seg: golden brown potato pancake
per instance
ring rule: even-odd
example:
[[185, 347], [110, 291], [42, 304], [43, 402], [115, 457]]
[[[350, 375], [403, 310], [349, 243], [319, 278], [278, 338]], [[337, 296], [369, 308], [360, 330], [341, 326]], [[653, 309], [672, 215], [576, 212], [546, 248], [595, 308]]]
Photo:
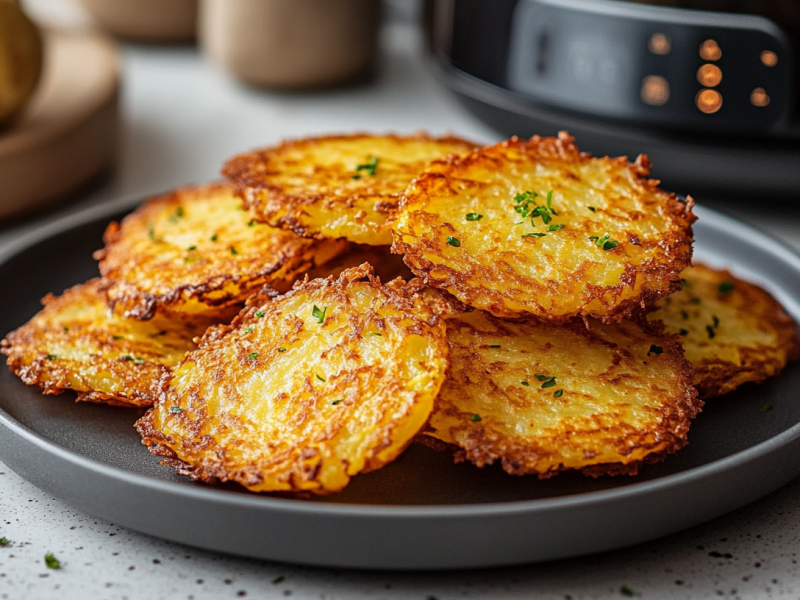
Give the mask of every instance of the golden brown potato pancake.
[[477, 147], [473, 143], [453, 137], [436, 138], [421, 134], [411, 136], [354, 134], [316, 137], [284, 142], [277, 146], [243, 154], [232, 159], [224, 166], [223, 173], [236, 186], [255, 218], [274, 226], [290, 229], [303, 236], [321, 238], [343, 238], [356, 243], [375, 245], [388, 245], [392, 243], [391, 232], [382, 227], [390, 213], [394, 211], [409, 182], [434, 160], [469, 151]]
[[424, 434], [457, 448], [456, 460], [468, 460], [480, 467], [500, 460], [505, 471], [513, 475], [536, 474], [545, 478], [567, 469], [579, 469], [588, 475], [615, 474], [635, 474], [643, 463], [655, 462], [686, 445], [690, 421], [702, 407], [691, 382], [691, 369], [674, 337], [647, 331], [630, 320], [610, 325], [591, 320], [591, 330], [579, 321], [555, 326], [531, 319], [514, 322], [499, 319], [483, 311], [450, 314], [446, 319], [451, 366]]
[[264, 294], [248, 300], [248, 307], [228, 326], [212, 330], [176, 369], [159, 403], [136, 424], [152, 454], [165, 457], [183, 474], [206, 482], [234, 480], [253, 491], [305, 491], [321, 494], [341, 490], [356, 473], [378, 469], [398, 456], [427, 420], [446, 372], [448, 351], [443, 323], [419, 297], [412, 297], [401, 279], [384, 286], [371, 277], [369, 266], [344, 271], [339, 279], [318, 279], [297, 285], [289, 294], [271, 300]]
[[106, 247], [96, 253], [109, 300], [116, 309], [131, 318], [151, 319], [158, 309], [174, 313], [203, 315], [224, 320], [231, 318], [238, 312], [246, 298], [266, 284], [286, 290], [299, 275], [346, 250], [347, 246], [344, 242], [307, 240], [290, 232], [256, 223], [241, 206], [241, 201], [227, 184], [215, 183], [196, 187], [184, 187], [148, 201], [119, 224], [110, 224], [104, 236]]
[[735, 277], [728, 270], [717, 270], [701, 264], [682, 271], [683, 289], [659, 301], [656, 310], [647, 317], [652, 320], [662, 320], [668, 332], [679, 334], [687, 358], [694, 368], [694, 383], [703, 399], [731, 392], [745, 382], [760, 382], [779, 373], [789, 361], [798, 358], [799, 346], [796, 323], [770, 294], [758, 286]]
[[100, 289], [99, 280], [95, 279], [67, 290], [59, 297], [48, 295], [43, 300], [44, 308], [25, 325], [7, 335], [2, 341], [2, 352], [7, 355], [10, 369], [27, 384], [39, 386], [45, 394], [58, 394], [66, 390], [75, 390], [78, 400], [126, 406], [148, 406], [153, 404], [160, 390], [159, 379], [182, 359], [187, 352], [196, 348], [192, 338], [202, 335], [211, 322], [204, 320], [174, 320], [159, 315], [148, 321], [126, 319], [113, 315], [108, 309], [105, 296]]
[[656, 182], [646, 178], [650, 163], [641, 155], [633, 165], [624, 158], [594, 158], [577, 150], [572, 138], [562, 132], [558, 138], [513, 139], [435, 164], [409, 186], [391, 227], [395, 236], [393, 251], [405, 254], [405, 263], [429, 285], [446, 289], [465, 303], [503, 317], [534, 316], [562, 323], [575, 316], [594, 317], [606, 322], [622, 320], [640, 305], [647, 305], [679, 288], [679, 272], [691, 263], [693, 214], [691, 198], [686, 204], [659, 189]]
[[356, 244], [352, 244], [348, 251], [323, 265], [313, 269], [307, 273], [309, 279], [322, 278], [330, 276], [337, 277], [346, 269], [357, 267], [365, 263], [372, 266], [375, 276], [380, 278], [382, 282], [386, 283], [400, 277], [407, 281], [415, 277], [413, 273], [404, 263], [401, 256], [391, 253], [389, 246], [375, 246]]

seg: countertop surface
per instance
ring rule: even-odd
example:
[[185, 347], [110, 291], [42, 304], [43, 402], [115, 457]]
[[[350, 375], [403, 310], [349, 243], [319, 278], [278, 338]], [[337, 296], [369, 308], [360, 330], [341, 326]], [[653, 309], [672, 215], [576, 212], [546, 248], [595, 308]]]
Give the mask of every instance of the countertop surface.
[[[514, 568], [438, 573], [378, 573], [301, 567], [231, 557], [174, 544], [127, 530], [80, 512], [35, 488], [0, 463], [0, 536], [9, 542], [0, 548], [0, 599], [76, 598], [81, 599], [181, 599], [254, 598], [432, 600], [463, 598], [526, 598], [572, 600], [587, 598], [767, 598], [800, 597], [800, 481], [795, 481], [774, 494], [736, 512], [696, 528], [640, 546], [590, 557]], [[479, 124], [434, 82], [421, 60], [420, 40], [414, 30], [402, 24], [387, 28], [378, 78], [362, 85], [311, 94], [271, 93], [243, 87], [211, 67], [194, 47], [124, 46], [123, 123], [118, 169], [90, 192], [59, 207], [0, 229], [0, 249], [42, 223], [119, 198], [144, 196], [184, 184], [215, 179], [223, 160], [239, 152], [304, 134], [358, 130], [411, 132], [422, 128], [435, 133], [451, 132], [486, 143], [498, 140], [498, 134]], [[760, 201], [715, 199], [710, 204], [739, 216], [800, 248], [800, 210], [787, 203], [766, 209]], [[62, 562], [58, 570], [46, 568], [43, 558], [50, 551]]]

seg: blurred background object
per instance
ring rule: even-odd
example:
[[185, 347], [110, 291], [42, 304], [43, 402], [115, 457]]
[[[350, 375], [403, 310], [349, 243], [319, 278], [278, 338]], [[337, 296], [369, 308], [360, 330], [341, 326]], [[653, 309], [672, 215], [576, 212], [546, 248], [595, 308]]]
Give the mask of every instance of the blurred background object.
[[198, 0], [81, 0], [82, 4], [98, 26], [115, 36], [126, 40], [155, 43], [181, 43], [192, 42], [196, 37], [198, 13]]
[[264, 87], [294, 89], [328, 86], [355, 80], [371, 73], [377, 61], [380, 2], [376, 0], [201, 0], [200, 37], [204, 52], [213, 62], [248, 84]]
[[10, 7], [19, 12], [19, 7], [6, 0], [0, 0], [0, 99], [2, 117], [16, 115], [0, 132], [0, 219], [33, 211], [40, 206], [60, 199], [83, 188], [109, 170], [116, 160], [119, 123], [119, 53], [112, 41], [100, 33], [78, 29], [67, 32], [54, 29], [44, 29], [40, 32], [19, 13], [8, 12]]
[[522, 0], [430, 0], [428, 6], [430, 41], [439, 78], [473, 114], [506, 135], [554, 134], [564, 128], [577, 137], [582, 148], [599, 155], [648, 155], [655, 165], [654, 172], [670, 188], [734, 193], [753, 192], [790, 196], [800, 194], [800, 74], [800, 0]]
[[0, 0], [0, 126], [7, 123], [20, 112], [33, 93], [39, 80], [42, 68], [42, 40], [37, 28], [24, 13], [15, 0]]

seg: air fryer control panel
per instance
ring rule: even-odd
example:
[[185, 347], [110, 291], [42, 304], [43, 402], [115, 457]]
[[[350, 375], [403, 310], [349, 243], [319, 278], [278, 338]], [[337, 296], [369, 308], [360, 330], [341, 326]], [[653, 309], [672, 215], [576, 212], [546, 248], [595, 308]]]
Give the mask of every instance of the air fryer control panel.
[[792, 55], [784, 33], [769, 20], [758, 16], [702, 12], [598, 0], [520, 0], [513, 12], [508, 60], [507, 84], [512, 91], [558, 109], [656, 125], [748, 131], [770, 129], [784, 124], [791, 109]]

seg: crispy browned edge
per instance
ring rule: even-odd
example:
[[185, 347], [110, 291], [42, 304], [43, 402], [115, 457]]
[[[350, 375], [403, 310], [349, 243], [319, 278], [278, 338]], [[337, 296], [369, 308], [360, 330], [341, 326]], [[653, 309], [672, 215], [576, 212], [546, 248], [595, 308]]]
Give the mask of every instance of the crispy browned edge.
[[[557, 137], [543, 137], [536, 135], [526, 140], [515, 136], [494, 146], [480, 148], [459, 156], [451, 156], [436, 162], [415, 180], [416, 185], [425, 187], [425, 180], [446, 177], [441, 171], [443, 167], [450, 169], [466, 168], [485, 159], [484, 153], [515, 146], [523, 153], [575, 162], [593, 157], [590, 153], [579, 151], [572, 137], [565, 131], [560, 131]], [[651, 193], [664, 199], [667, 212], [674, 218], [684, 223], [687, 237], [667, 243], [659, 244], [667, 256], [676, 255], [679, 247], [693, 242], [692, 224], [697, 220], [693, 213], [694, 199], [689, 195], [684, 203], [673, 193], [667, 193], [659, 188], [660, 181], [648, 178], [651, 165], [646, 155], [640, 154], [634, 163], [629, 163], [626, 157], [610, 158], [622, 167], [628, 168], [638, 181]], [[413, 272], [430, 286], [455, 288], [465, 296], [470, 296], [464, 291], [470, 289], [468, 282], [469, 275], [462, 273], [443, 264], [435, 265], [439, 270], [447, 269], [449, 276], [446, 281], [436, 280], [427, 273], [435, 266], [424, 258], [424, 252], [430, 245], [415, 247], [404, 242], [395, 232], [392, 252], [406, 255], [406, 263]], [[638, 309], [653, 305], [658, 299], [680, 290], [680, 272], [691, 264], [691, 255], [690, 251], [687, 256], [675, 258], [670, 271], [670, 284], [666, 290], [654, 290], [646, 286], [638, 298], [631, 298], [621, 303], [611, 312], [604, 314], [589, 313], [581, 316], [595, 317], [605, 323], [616, 322], [631, 317]], [[646, 265], [634, 266], [628, 264], [618, 286], [585, 286], [590, 289], [611, 290], [632, 286], [638, 273], [649, 273]], [[480, 294], [491, 298], [491, 305], [486, 309], [495, 314], [506, 314], [506, 318], [516, 318], [509, 315], [500, 292], [481, 288]], [[557, 317], [536, 315], [552, 323], [567, 323], [573, 316]], [[653, 274], [660, 279], [666, 278], [659, 268]], [[400, 207], [408, 201], [404, 194]], [[591, 298], [600, 298], [604, 294], [598, 293]]]
[[[143, 393], [139, 390], [133, 390], [128, 394], [124, 395], [120, 394], [116, 395], [102, 392], [82, 392], [41, 380], [43, 371], [42, 367], [44, 363], [42, 359], [35, 360], [29, 365], [22, 364], [21, 358], [15, 355], [12, 350], [15, 345], [26, 344], [32, 336], [23, 326], [5, 335], [0, 344], [0, 353], [8, 356], [7, 363], [11, 372], [21, 379], [26, 385], [37, 385], [44, 395], [59, 395], [66, 391], [74, 391], [76, 395], [76, 403], [81, 401], [104, 404], [120, 407], [150, 407], [155, 401], [155, 397], [148, 393]], [[59, 297], [49, 293], [41, 299], [41, 304], [45, 306]], [[162, 376], [169, 373], [169, 369], [162, 365], [152, 364], [161, 370]], [[79, 284], [68, 289], [64, 293], [81, 286], [86, 284]]]
[[[184, 193], [205, 190], [230, 190], [231, 186], [223, 182], [177, 188], [162, 195], [151, 198], [135, 211], [124, 218], [121, 223], [111, 221], [103, 236], [105, 247], [95, 252], [93, 256], [98, 262], [100, 271], [103, 278], [102, 287], [107, 293], [113, 286], [117, 291], [112, 299], [108, 300], [113, 310], [118, 305], [123, 308], [124, 317], [140, 320], [148, 320], [153, 318], [159, 308], [166, 313], [184, 297], [195, 298], [212, 307], [220, 307], [219, 316], [222, 321], [231, 318], [242, 308], [242, 303], [231, 303], [235, 296], [228, 294], [215, 298], [208, 298], [207, 295], [224, 287], [227, 282], [238, 283], [241, 279], [254, 280], [265, 278], [280, 269], [288, 258], [297, 255], [303, 255], [306, 251], [294, 248], [293, 253], [273, 263], [269, 263], [262, 269], [240, 276], [221, 274], [200, 285], [185, 284], [176, 287], [164, 294], [155, 294], [140, 290], [132, 283], [119, 278], [120, 264], [124, 265], [130, 257], [124, 257], [115, 263], [110, 260], [114, 246], [122, 236], [122, 229], [128, 221], [141, 218], [149, 212], [161, 210], [162, 205], [181, 204], [180, 196]], [[309, 263], [309, 268], [315, 266]]]
[[[583, 474], [592, 477], [627, 475], [637, 475], [644, 465], [663, 461], [667, 456], [676, 452], [688, 443], [687, 436], [691, 420], [699, 414], [704, 404], [692, 383], [693, 371], [691, 364], [686, 360], [677, 335], [665, 333], [662, 322], [647, 322], [637, 314], [636, 322], [646, 333], [657, 337], [663, 349], [662, 357], [667, 356], [677, 371], [676, 384], [686, 390], [684, 397], [674, 404], [663, 408], [660, 412], [663, 416], [664, 429], [669, 439], [668, 445], [662, 450], [648, 455], [641, 460], [628, 463], [609, 463], [593, 465], [579, 469]], [[469, 462], [480, 468], [493, 464], [499, 460], [505, 472], [518, 476], [535, 474], [540, 479], [547, 479], [565, 471], [571, 471], [575, 469], [561, 467], [544, 473], [530, 473], [520, 468], [520, 461], [500, 455], [489, 448], [480, 446], [468, 449], [433, 438], [424, 429], [414, 437], [415, 443], [422, 444], [437, 451], [451, 453], [456, 463]], [[588, 328], [584, 322], [574, 319], [566, 325], [577, 329]], [[664, 439], [659, 439], [653, 446], [662, 443]], [[642, 447], [641, 443], [630, 449]], [[454, 309], [457, 304], [450, 304]]]
[[[246, 307], [230, 324], [211, 327], [198, 341], [198, 350], [205, 348], [208, 344], [225, 337], [244, 323], [254, 318], [255, 313], [264, 303], [287, 298], [297, 293], [334, 285], [343, 288], [354, 282], [366, 280], [374, 287], [388, 289], [394, 294], [395, 301], [406, 303], [413, 297], [415, 288], [409, 288], [407, 283], [399, 278], [383, 285], [375, 276], [371, 265], [365, 263], [357, 267], [345, 270], [337, 280], [332, 277], [311, 280], [305, 279], [295, 283], [292, 290], [283, 295], [268, 286], [264, 286], [258, 293], [248, 298]], [[174, 468], [179, 475], [187, 476], [193, 480], [211, 484], [229, 481], [226, 469], [215, 464], [208, 463], [198, 466], [191, 465], [182, 460], [178, 456], [167, 444], [174, 443], [171, 437], [164, 434], [153, 427], [151, 416], [152, 408], [134, 424], [142, 439], [142, 443], [147, 446], [152, 455], [163, 458], [160, 464]], [[193, 419], [195, 430], [191, 432], [198, 441], [192, 444], [201, 449], [211, 441], [210, 436], [201, 435], [201, 428], [205, 419]], [[169, 373], [161, 377], [158, 403], [165, 403], [171, 377]], [[309, 495], [305, 492], [282, 492], [278, 494], [290, 497], [304, 497]], [[441, 317], [433, 311], [430, 323], [437, 323]], [[369, 472], [375, 467], [367, 464], [361, 473]], [[192, 353], [189, 353], [176, 369], [189, 359]], [[326, 493], [321, 490], [315, 490], [314, 494]], [[408, 441], [407, 446], [412, 443], [413, 438]], [[256, 479], [258, 474], [251, 474]]]
[[[269, 165], [272, 153], [282, 152], [289, 148], [306, 146], [325, 141], [366, 139], [378, 137], [399, 140], [423, 140], [466, 145], [471, 148], [479, 147], [476, 143], [454, 136], [433, 137], [422, 131], [411, 135], [390, 134], [376, 135], [363, 132], [351, 134], [339, 134], [289, 140], [284, 141], [276, 146], [261, 149], [239, 155], [227, 161], [221, 172], [234, 186], [253, 218], [267, 223], [272, 226], [288, 229], [304, 237], [319, 239], [325, 239], [324, 235], [310, 231], [295, 215], [303, 211], [303, 206], [322, 202], [329, 196], [324, 194], [287, 194], [281, 185], [272, 184], [264, 178], [264, 174], [274, 174], [275, 170], [257, 169], [257, 165]], [[330, 196], [351, 206], [360, 197], [365, 196], [374, 197], [379, 196], [384, 199], [375, 203], [375, 210], [384, 213], [395, 212], [403, 193], [383, 194], [372, 193], [347, 196]], [[288, 214], [276, 220], [271, 215], [285, 210]]]
[[[742, 366], [737, 366], [728, 361], [705, 358], [695, 367], [696, 383], [700, 396], [706, 399], [729, 393], [744, 383], [761, 383], [767, 379], [780, 373], [786, 363], [776, 358], [765, 363], [763, 352], [749, 348], [740, 348]], [[788, 362], [795, 360], [800, 356], [800, 340], [796, 323], [783, 307], [769, 292], [757, 285], [736, 277], [729, 270], [717, 270], [724, 278], [734, 283], [736, 291], [744, 295], [744, 306], [758, 305], [767, 307], [766, 319], [777, 333], [777, 346], [786, 352]], [[746, 379], [741, 379], [746, 373]]]

